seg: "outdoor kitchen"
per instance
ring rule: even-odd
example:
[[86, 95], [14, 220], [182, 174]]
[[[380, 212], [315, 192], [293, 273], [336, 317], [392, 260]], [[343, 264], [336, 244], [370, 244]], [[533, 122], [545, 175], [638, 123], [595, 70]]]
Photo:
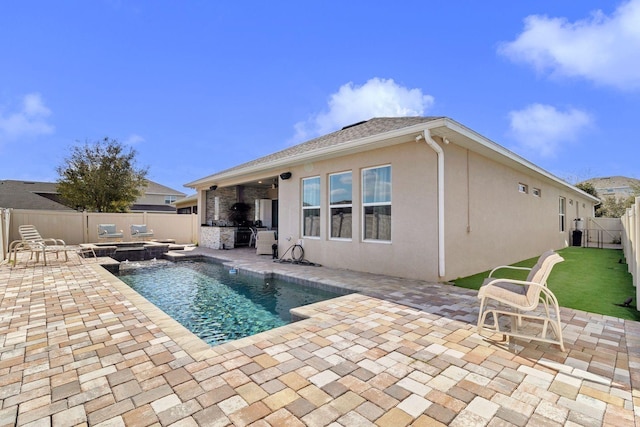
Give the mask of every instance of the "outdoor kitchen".
[[252, 234], [257, 230], [268, 230], [277, 228], [277, 186], [259, 186], [239, 185], [231, 187], [220, 188], [213, 186], [207, 191], [206, 200], [206, 222], [201, 224], [200, 237], [200, 246], [216, 249], [232, 249], [236, 247], [250, 246]]

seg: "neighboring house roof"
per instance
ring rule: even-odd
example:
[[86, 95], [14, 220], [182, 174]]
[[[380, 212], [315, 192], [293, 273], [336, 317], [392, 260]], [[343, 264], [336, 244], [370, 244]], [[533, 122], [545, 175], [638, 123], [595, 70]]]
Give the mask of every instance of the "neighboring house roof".
[[174, 205], [166, 204], [167, 205], [151, 204], [136, 204], [131, 205], [131, 211], [143, 211], [166, 212], [175, 212], [176, 208]]
[[633, 178], [618, 176], [613, 176], [609, 177], [592, 178], [583, 182], [590, 183], [594, 187], [600, 197], [605, 197], [609, 196], [625, 198], [633, 195], [640, 187], [640, 180]]
[[573, 186], [487, 138], [447, 117], [388, 117], [384, 118], [374, 118], [345, 127], [340, 130], [305, 142], [186, 184], [186, 187], [202, 190], [225, 180], [229, 182], [251, 174], [266, 173], [277, 174], [278, 169], [283, 172], [282, 168], [303, 164], [317, 160], [337, 157], [400, 143], [406, 143], [408, 138], [420, 136], [424, 131], [451, 141], [460, 146], [518, 170], [533, 172], [583, 195], [597, 203], [598, 199]]
[[[57, 183], [53, 182], [44, 182], [9, 180], [0, 180], [0, 207], [6, 208], [25, 209], [56, 210], [73, 210], [64, 204], [57, 190]], [[181, 192], [148, 180], [148, 185], [145, 189], [145, 194], [151, 194], [174, 195], [178, 197], [182, 197], [186, 194]], [[175, 207], [170, 205], [134, 204], [131, 210], [175, 211]]]
[[61, 202], [56, 183], [12, 180], [0, 180], [0, 207], [8, 208], [23, 209], [58, 210], [73, 210]]
[[148, 186], [144, 189], [144, 193], [148, 195], [152, 194], [169, 195], [173, 195], [181, 197], [185, 197], [186, 193], [176, 190], [160, 184], [153, 181], [147, 180]]

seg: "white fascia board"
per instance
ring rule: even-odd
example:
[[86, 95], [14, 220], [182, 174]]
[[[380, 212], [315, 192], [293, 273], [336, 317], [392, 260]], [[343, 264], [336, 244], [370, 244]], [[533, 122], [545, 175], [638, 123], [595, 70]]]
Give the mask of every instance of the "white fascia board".
[[[476, 142], [478, 144], [502, 156], [507, 160], [518, 164], [562, 186], [567, 188], [572, 191], [578, 193], [582, 196], [590, 199], [595, 203], [599, 203], [600, 199], [589, 194], [559, 178], [525, 159], [513, 152], [505, 148], [472, 130], [453, 120], [446, 118], [440, 119], [445, 127]], [[441, 126], [433, 126], [430, 121], [426, 126], [433, 129]]]
[[[213, 184], [237, 178], [246, 175], [269, 172], [274, 173], [290, 167], [312, 161], [316, 161], [339, 156], [370, 149], [380, 146], [388, 146], [397, 143], [407, 142], [411, 139], [402, 138], [409, 136], [415, 137], [425, 129], [425, 123], [420, 124], [362, 138], [335, 145], [272, 161], [268, 163], [264, 163], [239, 169], [235, 169], [226, 173], [214, 174], [199, 180], [186, 184], [185, 187], [198, 188], [206, 188]], [[393, 143], [388, 142], [394, 139], [399, 139]]]
[[[509, 150], [455, 121], [445, 117], [387, 132], [370, 136], [284, 158], [244, 168], [231, 170], [227, 173], [216, 174], [185, 184], [185, 187], [205, 189], [214, 184], [218, 184], [227, 180], [234, 180], [246, 175], [260, 173], [277, 173], [293, 166], [305, 163], [353, 153], [360, 151], [411, 141], [425, 130], [436, 130], [445, 128], [470, 140], [497, 156], [497, 160], [509, 164], [515, 163], [577, 193], [598, 203], [599, 199], [571, 185]], [[471, 151], [483, 152], [476, 147], [470, 147]]]

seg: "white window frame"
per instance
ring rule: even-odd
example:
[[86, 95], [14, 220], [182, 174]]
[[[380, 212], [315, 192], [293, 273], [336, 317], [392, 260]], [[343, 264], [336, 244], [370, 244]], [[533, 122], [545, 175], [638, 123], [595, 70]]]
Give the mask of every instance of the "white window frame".
[[[351, 182], [350, 188], [351, 192], [350, 196], [351, 200], [351, 203], [331, 204], [332, 196], [332, 177], [336, 177], [342, 175], [349, 175], [353, 178], [353, 171], [344, 171], [329, 174], [328, 184], [329, 198], [328, 196], [329, 204], [329, 212], [328, 219], [329, 223], [328, 227], [330, 240], [352, 241], [353, 237], [353, 186]], [[348, 237], [333, 237], [333, 209], [341, 209], [343, 208], [351, 208], [352, 224], [351, 235]]]
[[[320, 176], [313, 176], [313, 177], [302, 178], [301, 193], [301, 215], [302, 213], [301, 222], [301, 235], [303, 238], [316, 239], [320, 239], [321, 233], [321, 222], [319, 221], [318, 235], [305, 235], [305, 213], [310, 210], [318, 210], [318, 216], [320, 219], [321, 213], [321, 180]], [[317, 180], [318, 184], [318, 205], [313, 205], [305, 206], [305, 183], [313, 180]]]
[[523, 183], [519, 183], [518, 185], [518, 189], [520, 193], [528, 194], [528, 185]]
[[177, 196], [173, 195], [165, 195], [165, 199], [164, 203], [167, 204], [171, 204], [176, 202], [177, 200]]
[[[363, 242], [382, 243], [390, 244], [392, 241], [391, 229], [389, 232], [389, 239], [382, 239], [366, 238], [366, 209], [369, 207], [387, 206], [392, 207], [392, 183], [393, 181], [392, 168], [391, 164], [387, 164], [378, 166], [363, 168], [361, 172], [361, 199], [362, 203], [361, 216], [361, 226], [362, 240]], [[368, 171], [376, 169], [382, 169], [388, 167], [390, 171], [389, 176], [389, 200], [382, 202], [365, 202], [365, 190], [366, 180], [365, 175]]]

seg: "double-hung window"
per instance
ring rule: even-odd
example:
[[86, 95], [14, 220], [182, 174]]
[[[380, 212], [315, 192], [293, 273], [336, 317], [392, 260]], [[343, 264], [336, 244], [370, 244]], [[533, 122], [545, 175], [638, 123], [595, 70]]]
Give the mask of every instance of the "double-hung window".
[[352, 239], [352, 172], [348, 172], [338, 173], [329, 175], [330, 223], [330, 237], [333, 239]]
[[305, 237], [320, 237], [320, 176], [302, 179], [302, 201], [303, 199], [302, 210], [303, 214], [302, 223], [303, 230], [302, 235]]
[[363, 235], [363, 240], [391, 241], [391, 165], [385, 166], [363, 169], [362, 174]]

